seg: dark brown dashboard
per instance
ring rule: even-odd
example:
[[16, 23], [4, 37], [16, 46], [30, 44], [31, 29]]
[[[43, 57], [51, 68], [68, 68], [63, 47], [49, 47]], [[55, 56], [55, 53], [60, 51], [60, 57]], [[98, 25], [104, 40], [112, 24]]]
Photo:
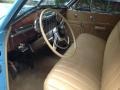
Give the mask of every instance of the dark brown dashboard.
[[26, 16], [25, 17], [21, 19], [16, 21], [16, 22], [12, 24], [12, 28], [8, 43], [9, 50], [7, 51], [11, 51], [15, 49], [17, 45], [19, 45], [21, 43], [26, 42], [26, 43], [32, 40], [32, 39], [37, 37], [37, 33], [34, 29], [34, 22], [37, 17], [39, 17], [40, 12], [35, 12], [31, 14]]
[[[21, 18], [17, 20], [12, 24], [12, 28], [9, 39], [8, 45], [9, 49], [8, 51], [11, 51], [15, 49], [20, 43], [24, 43], [31, 44], [31, 41], [32, 43], [35, 39], [36, 40], [41, 37], [41, 34], [38, 32], [37, 31], [35, 28], [35, 22], [40, 16], [41, 10], [39, 11], [37, 11]], [[43, 22], [45, 30], [48, 30], [44, 32], [47, 32], [52, 29], [49, 27], [52, 27], [50, 26], [55, 27], [55, 23], [53, 22], [57, 22], [55, 20], [55, 16], [57, 15], [53, 14], [51, 15], [50, 15], [44, 18], [46, 19], [43, 19]]]

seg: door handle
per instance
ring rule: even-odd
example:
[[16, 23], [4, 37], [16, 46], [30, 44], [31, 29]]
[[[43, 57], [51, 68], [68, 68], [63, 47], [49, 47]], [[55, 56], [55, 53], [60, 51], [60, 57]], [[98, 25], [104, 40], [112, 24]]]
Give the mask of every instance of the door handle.
[[105, 31], [106, 29], [106, 27], [104, 26], [95, 26], [94, 29], [97, 30], [101, 30]]

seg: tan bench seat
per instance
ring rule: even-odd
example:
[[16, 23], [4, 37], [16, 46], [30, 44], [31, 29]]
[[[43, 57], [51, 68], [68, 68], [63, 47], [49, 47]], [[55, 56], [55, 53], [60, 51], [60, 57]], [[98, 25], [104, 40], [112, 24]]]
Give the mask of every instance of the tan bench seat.
[[[72, 58], [64, 58], [59, 61], [49, 75], [47, 81], [46, 79], [46, 83], [48, 87], [44, 87], [47, 88], [49, 88], [45, 90], [55, 90], [53, 89], [58, 87], [58, 89], [59, 90], [89, 90], [99, 90], [98, 87], [100, 87], [100, 81], [102, 66], [103, 54], [105, 46], [105, 41], [102, 40], [94, 36], [87, 34], [82, 34], [84, 35], [80, 35], [77, 40], [77, 50], [75, 54]], [[71, 49], [72, 48], [68, 49], [71, 50]]]
[[[103, 40], [95, 36], [93, 36], [89, 34], [84, 34], [80, 35], [76, 41], [77, 41], [77, 50], [74, 56], [70, 58], [62, 58], [55, 66], [49, 74], [45, 81], [44, 88], [44, 90], [119, 90], [120, 86], [120, 44], [120, 23], [117, 23], [119, 24], [115, 27], [108, 40], [107, 43]], [[71, 48], [67, 51], [69, 52], [72, 51]], [[117, 58], [114, 57], [118, 56], [117, 57]], [[102, 70], [103, 67], [103, 72]], [[104, 53], [105, 51], [105, 55]], [[118, 59], [119, 57], [119, 61]], [[114, 84], [113, 82], [114, 80]]]

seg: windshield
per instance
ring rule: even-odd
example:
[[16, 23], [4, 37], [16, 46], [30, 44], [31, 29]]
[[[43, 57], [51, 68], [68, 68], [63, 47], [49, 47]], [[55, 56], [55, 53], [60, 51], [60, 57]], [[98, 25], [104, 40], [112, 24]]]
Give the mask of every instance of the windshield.
[[0, 0], [0, 10], [1, 8], [0, 12], [1, 10], [0, 15], [0, 20], [6, 15], [12, 6], [12, 4], [13, 4], [15, 0]]
[[43, 0], [42, 4], [41, 2], [41, 7], [43, 5], [47, 6], [48, 4], [48, 6], [53, 5], [51, 6], [56, 6], [61, 7], [59, 6], [64, 6], [71, 0]]
[[18, 16], [24, 13], [34, 7], [38, 6], [42, 7], [40, 6], [47, 6], [45, 7], [50, 6], [57, 7], [66, 6], [67, 4], [70, 0], [28, 0], [21, 10], [20, 11], [18, 15]]

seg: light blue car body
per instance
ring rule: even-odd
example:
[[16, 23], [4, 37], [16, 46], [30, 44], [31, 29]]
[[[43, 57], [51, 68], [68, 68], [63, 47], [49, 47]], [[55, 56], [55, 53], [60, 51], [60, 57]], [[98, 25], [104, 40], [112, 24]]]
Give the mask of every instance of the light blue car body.
[[7, 70], [6, 66], [7, 64], [5, 58], [5, 41], [6, 33], [11, 23], [14, 19], [19, 11], [25, 3], [27, 0], [15, 0], [15, 1], [8, 13], [6, 14], [2, 20], [0, 20], [0, 90], [9, 90], [8, 82], [7, 77], [8, 77], [6, 72]]

